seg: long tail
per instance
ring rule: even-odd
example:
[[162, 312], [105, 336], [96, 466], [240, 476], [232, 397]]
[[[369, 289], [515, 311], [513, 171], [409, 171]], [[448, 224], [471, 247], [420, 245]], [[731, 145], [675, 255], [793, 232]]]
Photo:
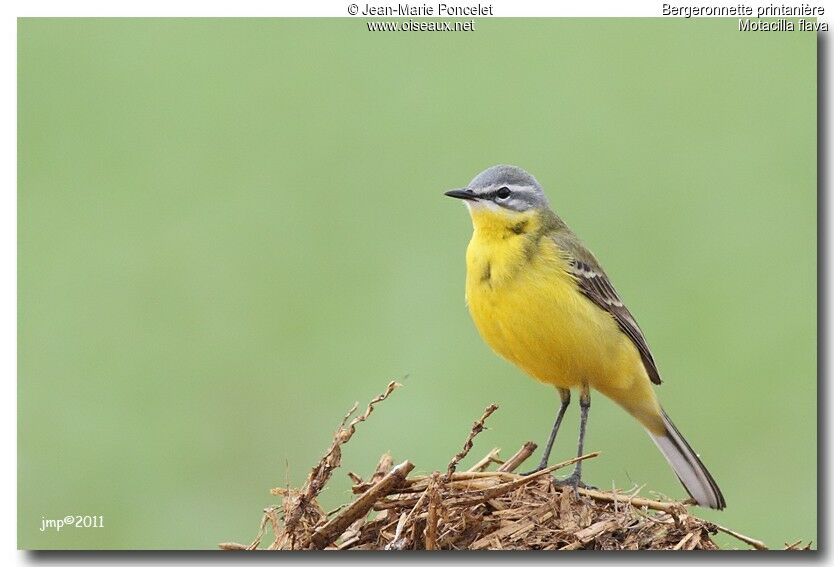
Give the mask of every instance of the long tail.
[[677, 475], [686, 490], [699, 505], [720, 510], [725, 508], [726, 502], [718, 486], [712, 476], [694, 451], [663, 410], [661, 409], [662, 418], [666, 430], [664, 434], [654, 434], [649, 430], [649, 434]]

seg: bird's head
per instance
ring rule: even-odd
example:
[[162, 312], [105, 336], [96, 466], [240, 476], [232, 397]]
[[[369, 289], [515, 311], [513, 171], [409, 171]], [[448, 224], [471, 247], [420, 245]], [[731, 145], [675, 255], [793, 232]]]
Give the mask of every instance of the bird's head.
[[464, 200], [476, 225], [482, 220], [516, 222], [521, 218], [534, 216], [538, 213], [550, 210], [549, 203], [540, 184], [533, 176], [521, 168], [510, 165], [496, 165], [485, 170], [474, 177], [466, 187], [447, 191], [444, 195]]

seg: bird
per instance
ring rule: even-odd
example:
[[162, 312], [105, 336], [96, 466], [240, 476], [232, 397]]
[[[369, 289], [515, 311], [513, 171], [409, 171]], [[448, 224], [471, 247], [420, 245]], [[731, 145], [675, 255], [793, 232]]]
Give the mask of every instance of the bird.
[[[571, 390], [578, 390], [580, 411], [577, 456], [582, 456], [593, 389], [621, 406], [642, 425], [659, 449], [694, 502], [703, 507], [725, 509], [726, 501], [714, 478], [659, 404], [654, 387], [662, 382], [659, 371], [644, 334], [596, 258], [551, 207], [544, 190], [534, 176], [517, 166], [496, 164], [475, 176], [466, 187], [446, 191], [444, 195], [464, 201], [469, 211], [474, 231], [466, 251], [465, 297], [468, 309], [481, 337], [498, 354], [540, 382], [555, 387], [561, 400], [537, 472], [547, 467], [552, 448], [571, 398]], [[582, 461], [577, 462], [571, 476], [557, 483], [575, 487], [582, 486]]]

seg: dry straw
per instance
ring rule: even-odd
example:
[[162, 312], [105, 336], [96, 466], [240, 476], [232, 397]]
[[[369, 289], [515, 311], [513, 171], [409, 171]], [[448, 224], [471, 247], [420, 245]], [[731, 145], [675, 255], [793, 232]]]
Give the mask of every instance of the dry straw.
[[[457, 467], [473, 448], [474, 441], [497, 406], [492, 404], [473, 425], [460, 452], [453, 457], [443, 473], [409, 476], [415, 466], [407, 460], [395, 465], [389, 453], [382, 456], [367, 481], [352, 472], [354, 500], [328, 513], [321, 508], [316, 499], [341, 463], [341, 447], [353, 437], [357, 425], [368, 418], [377, 404], [385, 400], [400, 385], [391, 381], [383, 393], [370, 401], [364, 413], [352, 419], [356, 404], [343, 419], [325, 455], [311, 471], [301, 489], [273, 488], [271, 494], [281, 497], [281, 505], [265, 508], [256, 537], [250, 544], [220, 543], [221, 550], [573, 550], [585, 549], [610, 550], [662, 549], [667, 550], [718, 550], [712, 536], [721, 531], [756, 549], [768, 549], [762, 542], [689, 514], [685, 502], [652, 500], [638, 495], [639, 489], [626, 492], [563, 488], [551, 483], [551, 473], [579, 461], [597, 457], [600, 453], [589, 453], [526, 476], [514, 473], [537, 447], [528, 441], [506, 461], [501, 461], [498, 449], [492, 449], [466, 471], [457, 472]], [[811, 549], [797, 541], [784, 549]], [[274, 535], [269, 545], [261, 545], [268, 530]]]

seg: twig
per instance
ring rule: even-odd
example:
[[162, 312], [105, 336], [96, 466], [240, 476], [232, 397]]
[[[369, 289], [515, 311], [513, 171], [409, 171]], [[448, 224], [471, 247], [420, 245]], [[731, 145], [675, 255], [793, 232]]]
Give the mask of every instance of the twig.
[[404, 549], [407, 542], [402, 536], [407, 518], [407, 514], [403, 513], [398, 520], [396, 528], [394, 538], [390, 543], [385, 546], [385, 550], [400, 550]]
[[[517, 479], [518, 475], [510, 473], [500, 473], [496, 471], [486, 471], [482, 472], [466, 472], [454, 473], [451, 481], [446, 481], [444, 476], [444, 484], [447, 486], [455, 487], [468, 481], [489, 480], [504, 481], [511, 481]], [[403, 494], [410, 493], [416, 493], [424, 491], [429, 484], [431, 477], [426, 475], [407, 479], [400, 488], [393, 491], [393, 493]], [[355, 485], [351, 489], [354, 494], [359, 494], [368, 490], [373, 484], [367, 483], [360, 485]]]
[[[406, 526], [408, 526], [417, 514], [421, 509], [424, 501], [428, 500], [430, 493], [428, 489], [424, 490], [412, 508], [408, 513], [404, 519], [401, 518], [402, 526], [397, 526], [400, 531], [404, 530]], [[431, 488], [431, 482], [429, 486]]]
[[467, 470], [467, 472], [482, 472], [493, 462], [501, 464], [503, 462], [498, 459], [500, 450], [497, 448], [493, 448], [489, 453]]
[[[445, 481], [445, 474], [444, 481], [448, 485], [461, 481], [483, 479], [496, 479], [510, 481], [517, 479], [520, 475], [510, 472], [488, 471], [476, 471], [472, 472], [467, 471], [453, 473], [451, 481]], [[401, 488], [396, 491], [400, 492], [415, 492], [422, 491], [428, 484], [432, 475], [422, 475], [406, 479]], [[353, 493], [363, 493], [374, 484], [370, 483], [366, 483], [352, 487]]]
[[470, 545], [471, 549], [480, 549], [488, 546], [492, 541], [496, 542], [500, 547], [500, 540], [504, 537], [514, 538], [525, 533], [537, 525], [542, 525], [553, 516], [554, 513], [549, 504], [532, 511], [525, 520], [512, 523], [493, 532], [477, 540]]
[[617, 524], [617, 520], [612, 519], [603, 520], [576, 532], [574, 535], [581, 543], [586, 544], [593, 540], [596, 536]]
[[[577, 462], [599, 456], [600, 452], [594, 452], [553, 465], [527, 476], [511, 475], [513, 480], [499, 485], [471, 493], [469, 498], [453, 498], [443, 503], [447, 508], [473, 505], [478, 504], [497, 497], [561, 468], [568, 466]], [[413, 506], [418, 508], [426, 492], [418, 498], [413, 498], [393, 500], [380, 500], [374, 506], [374, 510], [383, 510], [403, 506]], [[496, 475], [501, 473], [479, 473]], [[458, 473], [462, 474], [479, 474], [477, 473]]]
[[498, 407], [495, 403], [487, 407], [479, 420], [475, 421], [461, 451], [456, 454], [450, 462], [447, 468], [447, 473], [446, 477], [449, 481], [454, 473], [458, 463], [465, 457], [472, 448], [474, 439], [484, 428], [484, 422]]
[[802, 541], [801, 539], [791, 544], [787, 544], [785, 541], [785, 546], [784, 551], [806, 551], [811, 549], [812, 541], [807, 544], [803, 547], [801, 545]]
[[[274, 540], [270, 547], [272, 549], [276, 548], [279, 541], [283, 542], [286, 538], [286, 530], [281, 527], [277, 511], [279, 507], [277, 506], [271, 506], [264, 509], [264, 516], [269, 521], [273, 531]], [[260, 544], [260, 532], [259, 537], [249, 545], [250, 550], [256, 550]], [[286, 512], [286, 507], [282, 505], [282, 509]], [[285, 499], [285, 503], [289, 501], [289, 499]]]
[[673, 545], [672, 550], [679, 550], [694, 536], [694, 532], [688, 532], [674, 547]]
[[333, 542], [356, 520], [368, 513], [375, 502], [386, 495], [403, 481], [407, 475], [415, 466], [409, 461], [405, 461], [395, 467], [381, 480], [372, 488], [352, 503], [344, 510], [321, 527], [315, 530], [311, 538], [312, 548], [321, 549]]
[[393, 465], [393, 459], [390, 453], [386, 453], [382, 455], [369, 481], [372, 484], [379, 481], [381, 479], [390, 471]]
[[373, 411], [376, 404], [388, 398], [388, 397], [396, 388], [402, 385], [392, 380], [387, 386], [385, 391], [370, 401], [363, 415], [357, 417], [352, 420], [346, 429], [342, 428], [340, 436], [342, 444], [346, 443], [352, 436], [355, 432], [355, 428], [358, 423], [365, 421]]
[[501, 472], [513, 472], [536, 450], [537, 446], [535, 443], [529, 441], [524, 443], [522, 447], [502, 465], [497, 470]]
[[349, 410], [344, 416], [340, 424], [340, 428], [343, 428], [352, 415], [354, 414], [358, 407], [359, 402], [357, 400]]
[[629, 504], [639, 508], [644, 507], [660, 511], [666, 512], [672, 515], [680, 513], [684, 505], [680, 502], [663, 502], [630, 496], [625, 496], [614, 493], [603, 492], [595, 490], [582, 488], [578, 488], [577, 493], [588, 496], [597, 500], [609, 502], [621, 502]]
[[[277, 533], [278, 527], [277, 519], [274, 512], [276, 507], [271, 506], [264, 509], [264, 513], [262, 517], [256, 537], [248, 546], [243, 546], [244, 549], [249, 550], [254, 550], [259, 546], [266, 529], [267, 522], [272, 522], [273, 531]], [[241, 544], [233, 542], [228, 542], [220, 544], [220, 548], [224, 550], [236, 550]]]
[[225, 542], [217, 545], [221, 550], [228, 551], [244, 551], [249, 549], [248, 546], [239, 543], [233, 542]]
[[556, 470], [584, 460], [596, 457], [601, 453], [593, 452], [570, 460], [555, 464], [527, 476], [523, 476], [513, 481], [483, 490], [482, 495], [472, 499], [463, 499], [451, 501], [447, 506], [461, 506], [477, 504], [499, 496], [517, 488], [531, 481], [546, 475]]
[[[284, 531], [292, 536], [290, 541], [294, 541], [294, 532], [300, 521], [307, 511], [308, 504], [315, 499], [332, 475], [332, 471], [341, 465], [341, 445], [347, 443], [355, 432], [357, 424], [366, 420], [373, 411], [376, 404], [386, 399], [399, 384], [392, 380], [387, 386], [385, 391], [370, 401], [364, 413], [353, 419], [345, 428], [345, 424], [355, 410], [356, 403], [343, 418], [329, 449], [309, 474], [307, 481], [289, 511], [285, 514]], [[272, 489], [274, 494], [276, 489]]]
[[[514, 480], [521, 475], [507, 472], [491, 471], [465, 471], [463, 472], [456, 472], [452, 474], [451, 482], [488, 478], [498, 478], [506, 480]], [[417, 476], [407, 480], [405, 486], [411, 486], [416, 484], [425, 483], [430, 479], [430, 475], [425, 475], [421, 476]]]
[[438, 486], [439, 482], [439, 473], [435, 472], [427, 489], [429, 496], [425, 535], [425, 550], [434, 550], [438, 549], [437, 539], [438, 515], [438, 509], [441, 505], [440, 491]]
[[340, 543], [336, 549], [341, 550], [347, 549], [358, 542], [360, 538], [359, 536], [354, 536]]
[[761, 550], [768, 550], [769, 548], [762, 542], [758, 540], [751, 538], [740, 533], [729, 529], [718, 524], [712, 523], [718, 530], [723, 532], [736, 538], [750, 545], [756, 549]]

